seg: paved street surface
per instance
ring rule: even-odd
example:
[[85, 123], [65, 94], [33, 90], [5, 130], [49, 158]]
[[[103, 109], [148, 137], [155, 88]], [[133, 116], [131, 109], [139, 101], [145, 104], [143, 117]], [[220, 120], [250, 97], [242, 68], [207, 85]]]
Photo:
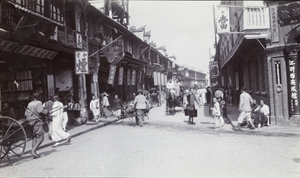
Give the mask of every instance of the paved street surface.
[[187, 118], [180, 110], [173, 116], [165, 115], [163, 107], [152, 109], [143, 127], [135, 126], [135, 122], [129, 118], [124, 120], [120, 123], [113, 123], [104, 127], [91, 131], [73, 138], [71, 144], [66, 144], [55, 148], [45, 147], [37, 152], [43, 156], [34, 160], [30, 154], [25, 154], [17, 164], [0, 168], [0, 177], [28, 177], [45, 176], [52, 177], [56, 176], [71, 177], [183, 177], [289, 177], [300, 178], [300, 141], [298, 136], [287, 136], [258, 134], [260, 129], [252, 131], [245, 128], [243, 132], [225, 132], [231, 127], [228, 123], [223, 130], [214, 130], [214, 119], [206, 115], [202, 106], [198, 113], [199, 117], [195, 119], [196, 125], [187, 124]]

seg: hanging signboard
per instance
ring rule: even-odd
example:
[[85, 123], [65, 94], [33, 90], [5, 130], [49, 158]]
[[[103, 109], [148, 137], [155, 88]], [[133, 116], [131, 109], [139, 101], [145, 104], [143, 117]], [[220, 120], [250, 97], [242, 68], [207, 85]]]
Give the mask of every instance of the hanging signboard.
[[218, 77], [219, 76], [219, 72], [218, 61], [211, 61], [210, 64], [210, 76], [211, 78]]
[[131, 81], [133, 82], [130, 84], [134, 86], [136, 82], [136, 70], [132, 70], [132, 76]]
[[131, 70], [129, 69], [127, 69], [127, 85], [130, 86], [131, 84]]
[[110, 65], [110, 70], [108, 80], [108, 84], [113, 85], [114, 84], [114, 80], [116, 71], [116, 66], [114, 65]]
[[230, 31], [230, 26], [229, 11], [229, 7], [221, 6], [216, 6], [215, 15], [215, 22], [217, 33], [231, 32]]
[[161, 85], [161, 83], [160, 79], [161, 81], [160, 76], [160, 72], [158, 72], [156, 73], [157, 77], [156, 76], [157, 80], [157, 85]]
[[125, 68], [121, 67], [119, 69], [118, 84], [119, 85], [123, 85], [123, 79], [124, 73], [124, 69]]
[[88, 52], [86, 51], [75, 51], [75, 74], [78, 75], [83, 74], [87, 74], [89, 73], [88, 60]]
[[157, 84], [158, 86], [157, 76], [157, 72], [155, 71], [153, 73], [153, 77], [155, 87]]
[[76, 47], [82, 49], [82, 45], [83, 47], [82, 42], [82, 35], [80, 33], [76, 33]]

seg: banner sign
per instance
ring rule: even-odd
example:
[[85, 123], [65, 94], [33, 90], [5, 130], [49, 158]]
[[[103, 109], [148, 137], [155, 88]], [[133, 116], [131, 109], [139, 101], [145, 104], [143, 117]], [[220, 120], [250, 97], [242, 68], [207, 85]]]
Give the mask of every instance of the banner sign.
[[103, 47], [102, 51], [106, 57], [109, 63], [114, 64], [114, 65], [120, 62], [123, 58], [125, 54], [124, 49], [123, 38], [121, 37], [119, 37], [109, 44], [104, 47]]
[[165, 76], [165, 87], [167, 84], [167, 74], [165, 74], [164, 78]]
[[229, 11], [229, 7], [220, 6], [216, 6], [215, 15], [215, 21], [217, 33], [228, 32], [230, 32], [230, 26]]
[[161, 76], [161, 85], [165, 85], [164, 74], [162, 72], [160, 78]]
[[158, 86], [157, 76], [157, 72], [155, 71], [153, 73], [153, 77], [155, 87], [157, 84]]
[[134, 86], [136, 82], [136, 70], [132, 70], [132, 76], [131, 81], [133, 82], [130, 84]]
[[157, 85], [161, 85], [160, 72], [158, 72], [156, 73], [157, 77]]
[[75, 51], [75, 74], [78, 75], [83, 74], [87, 74], [89, 73], [88, 60], [88, 52], [86, 51]]
[[218, 61], [211, 61], [210, 64], [210, 77], [218, 77], [219, 75], [219, 70]]
[[82, 43], [83, 43], [82, 39], [82, 35], [80, 33], [76, 33], [76, 47], [82, 49], [82, 45], [83, 47]]
[[56, 51], [48, 50], [40, 48], [35, 47], [30, 45], [24, 45], [14, 42], [6, 40], [0, 39], [0, 50], [11, 52], [23, 55], [46, 59], [50, 59], [52, 60], [57, 54], [57, 52]]
[[276, 6], [270, 6], [271, 23], [271, 36], [272, 42], [278, 42], [279, 40], [279, 30], [278, 23], [277, 8]]
[[129, 69], [127, 69], [127, 85], [130, 86], [131, 84], [131, 70]]
[[124, 69], [125, 68], [121, 67], [119, 69], [118, 84], [119, 85], [123, 85], [123, 79], [124, 73]]
[[113, 85], [114, 83], [115, 76], [116, 70], [116, 66], [114, 65], [110, 65], [110, 70], [108, 80], [108, 84]]

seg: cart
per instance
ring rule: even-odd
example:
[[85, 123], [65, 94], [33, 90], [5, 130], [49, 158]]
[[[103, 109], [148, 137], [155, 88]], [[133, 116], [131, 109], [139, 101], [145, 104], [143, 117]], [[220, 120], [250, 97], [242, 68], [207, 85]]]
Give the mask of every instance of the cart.
[[27, 139], [26, 129], [29, 124], [28, 123], [25, 119], [17, 120], [13, 118], [5, 116], [0, 116], [0, 167], [7, 165], [11, 165], [16, 162], [20, 160], [25, 151]]

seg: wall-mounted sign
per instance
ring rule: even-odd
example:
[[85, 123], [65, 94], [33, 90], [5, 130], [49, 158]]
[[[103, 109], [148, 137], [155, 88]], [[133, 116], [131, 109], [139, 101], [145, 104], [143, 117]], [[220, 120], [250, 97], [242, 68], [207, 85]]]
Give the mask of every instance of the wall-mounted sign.
[[296, 62], [294, 58], [289, 58], [289, 70], [290, 88], [290, 99], [291, 113], [294, 114], [299, 114], [297, 113], [299, 110], [298, 95], [298, 91], [299, 89], [297, 85], [298, 85], [298, 78], [296, 68]]
[[271, 24], [271, 36], [272, 42], [278, 42], [279, 40], [279, 30], [278, 23], [277, 8], [276, 6], [271, 6], [270, 8]]
[[29, 45], [24, 45], [14, 42], [6, 40], [0, 39], [0, 50], [11, 52], [23, 55], [46, 59], [53, 59], [57, 54], [57, 52], [55, 51], [39, 48]]
[[76, 75], [83, 74], [87, 74], [89, 73], [88, 60], [88, 52], [86, 51], [75, 51], [75, 73]]

